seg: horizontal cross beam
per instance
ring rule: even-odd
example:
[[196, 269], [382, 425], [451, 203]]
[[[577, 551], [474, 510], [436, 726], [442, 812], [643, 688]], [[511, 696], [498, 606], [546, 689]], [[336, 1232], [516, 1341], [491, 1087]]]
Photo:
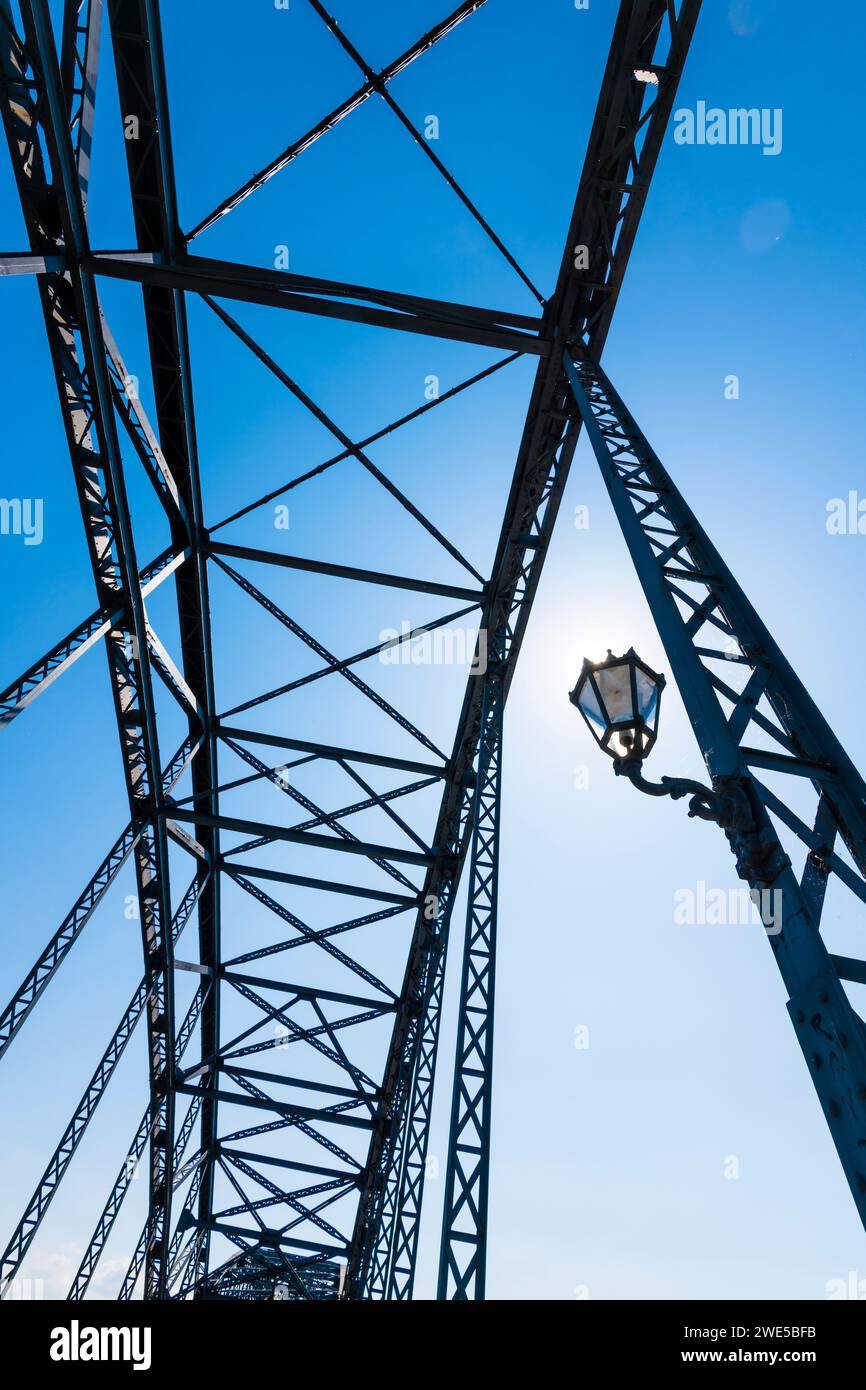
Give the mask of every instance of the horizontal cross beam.
[[483, 591], [364, 569], [210, 540], [206, 544], [206, 551], [213, 555], [244, 560], [359, 582], [453, 598], [480, 604], [484, 596]]
[[426, 866], [434, 862], [431, 854], [361, 841], [336, 839], [331, 837], [223, 815], [213, 816], [198, 811], [192, 812], [170, 805], [160, 813], [183, 822], [199, 826], [206, 825], [229, 831], [237, 831], [252, 837], [260, 836], [321, 849], [366, 856], [376, 856], [390, 860], [416, 865]]
[[237, 728], [219, 723], [219, 734], [225, 739], [235, 739], [242, 742], [252, 742], [297, 752], [308, 753], [327, 760], [354, 762], [385, 767], [400, 771], [443, 779], [447, 774], [447, 765], [442, 766], [330, 745], [293, 739], [284, 736]]
[[549, 355], [552, 343], [540, 334], [542, 319], [411, 296], [217, 260], [180, 255], [171, 263], [159, 261], [157, 257], [136, 253], [101, 253], [85, 257], [84, 268], [91, 273], [138, 283], [274, 307], [321, 316], [544, 357]]
[[374, 889], [306, 876], [239, 863], [221, 866], [231, 873], [239, 873], [249, 878], [259, 878], [292, 886], [296, 886], [409, 907], [419, 905], [420, 895], [414, 897], [381, 889]]

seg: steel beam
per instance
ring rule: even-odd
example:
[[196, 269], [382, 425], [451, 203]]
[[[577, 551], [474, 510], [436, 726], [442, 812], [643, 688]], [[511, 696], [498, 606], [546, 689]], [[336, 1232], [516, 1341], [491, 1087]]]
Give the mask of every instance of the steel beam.
[[[148, 1039], [151, 1094], [165, 1132], [172, 1130], [173, 1010], [171, 991], [170, 895], [165, 827], [154, 814], [160, 793], [159, 753], [144, 611], [100, 327], [100, 310], [93, 279], [80, 267], [89, 247], [79, 173], [70, 137], [68, 99], [63, 87], [46, 0], [23, 0], [24, 33], [19, 35], [8, 0], [0, 0], [0, 39], [2, 43], [3, 121], [32, 251], [49, 256], [65, 249], [70, 267], [66, 274], [39, 276], [39, 290], [71, 459], [100, 606], [124, 615], [107, 637], [108, 659], [132, 820], [139, 830], [135, 854], [147, 994]], [[170, 1153], [154, 1142], [150, 1150], [150, 1198], [155, 1255], [167, 1250]], [[44, 166], [43, 147], [47, 152], [50, 171]]]
[[324, 850], [354, 854], [370, 858], [380, 858], [407, 864], [425, 866], [431, 862], [431, 854], [402, 848], [370, 843], [351, 838], [336, 838], [223, 815], [215, 817], [207, 816], [195, 811], [190, 812], [170, 805], [167, 812], [173, 819], [199, 826], [207, 826], [213, 823], [215, 827], [252, 836], [260, 836], [269, 840], [279, 840]]
[[265, 732], [237, 728], [219, 721], [219, 731], [222, 738], [246, 742], [251, 742], [271, 747], [310, 754], [327, 760], [376, 766], [441, 779], [447, 776], [447, 765], [422, 762], [392, 757], [386, 754], [300, 740]]
[[364, 569], [294, 556], [281, 552], [272, 552], [221, 542], [207, 541], [208, 554], [238, 559], [358, 582], [468, 601], [479, 606], [483, 600], [483, 591]]
[[403, 295], [385, 290], [314, 279], [280, 271], [191, 256], [179, 252], [169, 261], [160, 262], [105, 253], [88, 257], [84, 265], [90, 273], [169, 290], [181, 290], [207, 296], [269, 306], [319, 316], [545, 357], [552, 350], [550, 340], [540, 335], [541, 319]]
[[[469, 883], [458, 1017], [458, 1030], [453, 1082], [437, 1298], [460, 1301], [485, 1299], [491, 1121], [501, 775], [504, 692], [502, 659], [494, 659], [485, 678], [476, 792], [473, 809]], [[405, 1277], [409, 1270], [397, 1270]]]
[[[143, 296], [160, 443], [169, 474], [176, 482], [181, 510], [188, 526], [174, 526], [174, 542], [189, 538], [192, 549], [191, 561], [177, 577], [177, 598], [183, 673], [204, 724], [204, 744], [192, 767], [196, 806], [214, 816], [218, 813], [218, 768], [207, 564], [201, 547], [203, 520], [186, 315], [183, 297], [165, 286], [145, 286]], [[140, 139], [124, 139], [138, 250], [171, 260], [183, 250], [177, 207], [166, 80], [158, 0], [109, 0], [108, 9], [121, 115], [137, 122]], [[220, 958], [220, 875], [215, 873], [204, 882], [199, 905], [199, 948], [202, 965], [216, 968]], [[202, 1011], [201, 1030], [203, 1056], [214, 1051], [219, 1039], [219, 990], [210, 991]], [[201, 1147], [209, 1153], [216, 1138], [216, 1103], [206, 1096], [201, 1109]], [[146, 1289], [164, 1294], [168, 1236], [162, 1242], [158, 1272], [149, 1252]], [[219, 862], [219, 836], [211, 825], [199, 824], [195, 834], [211, 864]], [[209, 1167], [201, 1184], [200, 1211], [206, 1220], [212, 1204], [212, 1181]], [[202, 1249], [202, 1271], [207, 1267], [207, 1241]], [[196, 719], [190, 712], [191, 737]]]
[[63, 255], [47, 256], [34, 254], [30, 252], [0, 254], [0, 277], [23, 275], [37, 275], [49, 273], [62, 273], [66, 267], [66, 261]]
[[64, 0], [64, 12], [60, 59], [61, 78], [67, 101], [69, 123], [82, 202], [85, 208], [89, 189], [97, 73], [104, 0]]

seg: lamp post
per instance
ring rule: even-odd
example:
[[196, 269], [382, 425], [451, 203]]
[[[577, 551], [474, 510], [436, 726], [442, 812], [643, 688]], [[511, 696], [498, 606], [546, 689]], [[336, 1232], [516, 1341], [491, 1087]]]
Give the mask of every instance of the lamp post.
[[630, 648], [623, 656], [614, 656], [610, 650], [604, 660], [594, 663], [585, 658], [576, 686], [569, 694], [569, 699], [579, 710], [599, 747], [613, 759], [615, 774], [626, 776], [634, 786], [648, 795], [669, 796], [675, 800], [690, 795], [689, 815], [717, 823], [730, 832], [741, 830], [751, 821], [751, 810], [741, 788], [729, 782], [710, 788], [690, 779], [663, 776], [658, 784], [644, 778], [642, 768], [657, 739], [661, 695], [665, 685], [665, 676], [655, 672]]

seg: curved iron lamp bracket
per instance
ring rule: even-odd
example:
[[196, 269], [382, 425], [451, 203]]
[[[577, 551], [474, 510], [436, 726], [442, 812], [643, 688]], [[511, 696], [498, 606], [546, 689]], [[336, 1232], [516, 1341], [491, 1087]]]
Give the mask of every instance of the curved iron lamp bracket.
[[753, 804], [747, 785], [736, 775], [715, 777], [712, 789], [690, 779], [665, 777], [658, 783], [645, 779], [642, 774], [642, 759], [629, 757], [613, 764], [616, 775], [625, 775], [640, 791], [653, 796], [670, 796], [674, 801], [690, 795], [689, 816], [717, 823], [725, 832], [736, 858], [739, 875], [754, 885], [767, 886], [775, 881], [782, 869], [790, 865], [790, 860], [772, 836], [768, 837], [761, 828], [764, 818]]

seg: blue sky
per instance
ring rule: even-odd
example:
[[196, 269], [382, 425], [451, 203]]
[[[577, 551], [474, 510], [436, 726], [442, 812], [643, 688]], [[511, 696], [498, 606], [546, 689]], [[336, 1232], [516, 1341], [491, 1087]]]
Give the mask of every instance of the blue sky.
[[[507, 710], [488, 1296], [564, 1299], [585, 1288], [593, 1298], [824, 1298], [827, 1281], [866, 1269], [863, 1235], [788, 1021], [779, 974], [758, 928], [674, 925], [673, 895], [683, 887], [737, 883], [724, 837], [674, 804], [648, 802], [614, 779], [566, 699], [583, 657], [633, 645], [658, 670], [666, 663], [586, 441], [581, 441]], [[853, 6], [822, 27], [806, 4], [716, 0], [701, 16], [677, 104], [781, 108], [784, 148], [772, 159], [754, 147], [664, 146], [605, 354], [609, 374], [855, 760], [866, 765], [859, 695], [866, 672], [857, 620], [866, 594], [866, 536], [827, 534], [827, 502], [866, 487], [859, 416], [866, 345], [865, 201], [850, 171], [858, 152], [859, 62], [866, 26]], [[554, 283], [616, 10], [611, 0], [577, 11], [570, 0], [492, 0], [397, 79], [392, 90], [416, 124], [438, 115], [441, 156], [544, 294]], [[269, 266], [283, 245], [294, 271], [529, 313], [535, 302], [382, 103], [370, 101], [192, 246], [198, 254]], [[269, 2], [162, 3], [181, 220], [187, 228], [360, 83], [354, 67], [303, 0], [281, 12]], [[7, 997], [127, 819], [104, 659], [93, 651], [3, 734], [1, 878], [6, 912], [0, 976]], [[3, 685], [95, 606], [93, 590], [33, 283], [23, 276], [1, 285], [10, 348], [0, 389], [6, 425], [3, 495], [44, 498], [44, 543], [0, 537], [0, 574], [8, 602], [1, 632]], [[141, 971], [137, 925], [124, 917], [125, 871], [0, 1068], [0, 1099], [6, 1119], [0, 1225], [11, 1228]], [[372, 449], [371, 456], [486, 574], [507, 493], [534, 369], [521, 361]], [[338, 448], [200, 302], [188, 307], [206, 516], [210, 524]], [[226, 305], [354, 439], [423, 403], [426, 377], [438, 375], [443, 390], [496, 359], [491, 351], [258, 308]], [[461, 571], [359, 472], [345, 469], [293, 494], [287, 540], [266, 507], [223, 533], [224, 539], [460, 582]], [[23, 1270], [60, 1295], [144, 1107], [144, 1036], [135, 1039]], [[448, 611], [436, 602], [383, 591], [336, 595], [331, 582], [245, 571], [341, 655], [375, 640], [382, 629]], [[310, 662], [218, 575], [213, 580], [219, 708], [308, 669]], [[89, 226], [94, 247], [132, 244], [114, 76], [106, 43], [98, 100]], [[383, 65], [443, 16], [441, 4], [333, 0], [336, 17], [373, 67]], [[371, 665], [367, 677], [447, 749], [465, 674]], [[362, 746], [383, 731], [364, 705], [321, 695], [324, 682], [277, 727]], [[105, 283], [105, 311], [149, 409], [143, 325], [134, 286]], [[672, 681], [665, 699], [653, 771], [701, 776], [702, 766]], [[142, 562], [165, 544], [159, 513], [132, 457], [126, 464]], [[143, 1180], [118, 1221], [100, 1290], [113, 1292], [141, 1226]], [[428, 1183], [420, 1293], [431, 1295], [442, 1181]], [[13, 251], [25, 243], [6, 159], [0, 163], [0, 244]], [[826, 931], [856, 950], [856, 920], [844, 896], [829, 894]], [[162, 639], [177, 651], [168, 585], [150, 607]], [[431, 1149], [443, 1159], [448, 1095], [442, 1072]], [[181, 739], [176, 713], [159, 695], [166, 757]], [[227, 935], [244, 940], [246, 912], [229, 893]], [[190, 874], [179, 853], [172, 860], [176, 900]], [[370, 948], [384, 968], [400, 961], [386, 941]], [[263, 817], [280, 809], [248, 795], [244, 808]], [[443, 1062], [452, 1058], [453, 1009], [446, 1014]], [[725, 377], [740, 377], [740, 399], [725, 399]], [[588, 530], [571, 524], [576, 506], [589, 507]]]

